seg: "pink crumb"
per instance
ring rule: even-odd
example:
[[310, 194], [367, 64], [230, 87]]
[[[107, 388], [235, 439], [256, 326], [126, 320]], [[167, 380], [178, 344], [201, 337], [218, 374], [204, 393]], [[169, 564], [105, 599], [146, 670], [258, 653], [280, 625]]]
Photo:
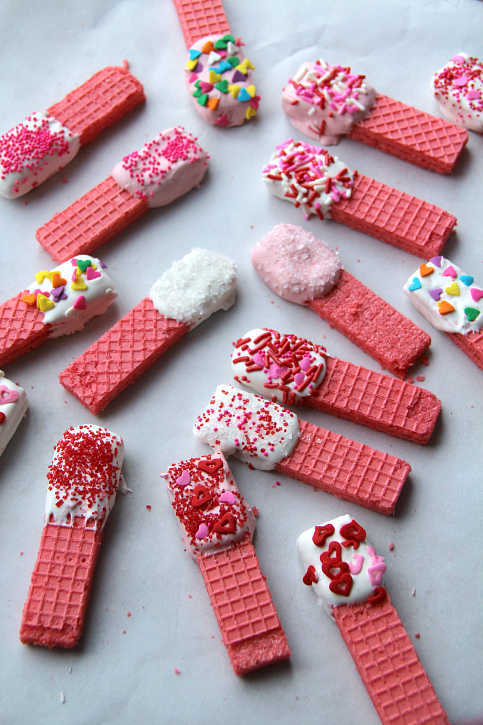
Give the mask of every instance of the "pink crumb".
[[129, 610], [127, 613], [127, 617], [131, 617], [131, 613]]
[[419, 639], [420, 637], [420, 633], [418, 632], [416, 633], [415, 634], [415, 638]]
[[259, 515], [259, 511], [257, 507], [252, 507], [252, 511], [255, 517], [257, 517]]
[[122, 62], [122, 67], [127, 70], [129, 69], [129, 64], [128, 60], [124, 59]]
[[429, 366], [429, 358], [425, 356], [421, 356], [421, 358], [420, 359], [423, 364], [427, 366], [428, 364]]
[[181, 671], [179, 669], [175, 668], [174, 667], [174, 671], [176, 675], [182, 674], [181, 673]]
[[125, 634], [126, 634], [126, 630], [124, 629], [122, 633]]
[[20, 554], [20, 556], [23, 556], [23, 551], [21, 551]]
[[146, 505], [146, 509], [150, 511], [151, 511], [151, 505]]
[[420, 382], [423, 382], [425, 380], [425, 376], [421, 375], [419, 376], [417, 376], [416, 380]]
[[394, 545], [392, 541], [391, 543], [390, 543], [388, 548], [392, 551], [394, 549]]
[[62, 179], [62, 183], [64, 184], [68, 183], [68, 179], [65, 177], [63, 178]]
[[414, 381], [415, 380], [411, 377], [408, 377], [407, 380], [408, 383], [413, 383]]

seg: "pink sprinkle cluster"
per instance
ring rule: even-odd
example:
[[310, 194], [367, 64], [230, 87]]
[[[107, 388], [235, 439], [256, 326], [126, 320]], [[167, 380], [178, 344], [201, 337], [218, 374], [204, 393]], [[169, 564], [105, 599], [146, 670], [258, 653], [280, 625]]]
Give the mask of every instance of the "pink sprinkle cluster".
[[[53, 132], [49, 126], [49, 120], [45, 118], [36, 120], [29, 116], [26, 121], [34, 123], [34, 127], [30, 128], [21, 123], [13, 129], [0, 137], [0, 151], [1, 179], [5, 179], [7, 174], [21, 173], [26, 169], [32, 172], [34, 176], [48, 163], [47, 156], [51, 156], [56, 152], [59, 157], [70, 152], [65, 131]], [[18, 193], [18, 185], [20, 181], [16, 179], [14, 191]], [[25, 178], [22, 183], [26, 183], [29, 178]]]
[[477, 58], [471, 57], [467, 60], [462, 56], [459, 55], [452, 58], [453, 64], [451, 67], [445, 67], [435, 76], [434, 85], [436, 94], [439, 94], [446, 98], [455, 98], [459, 103], [462, 96], [465, 97], [471, 109], [475, 112], [479, 113], [483, 112], [483, 101], [481, 89], [483, 85], [483, 65]]
[[[136, 151], [123, 158], [122, 165], [125, 170], [129, 172], [130, 177], [135, 179], [138, 185], [142, 187], [148, 184], [154, 184], [161, 185], [163, 178], [171, 169], [174, 164], [188, 160], [192, 163], [200, 159], [199, 153], [203, 150], [196, 143], [197, 139], [192, 137], [190, 133], [185, 133], [182, 127], [175, 127], [173, 136], [161, 134], [150, 142], [145, 144], [144, 148], [140, 151]], [[137, 189], [136, 193], [139, 198], [147, 199], [147, 193]]]
[[[340, 115], [347, 113], [352, 114], [360, 110], [359, 104], [353, 102], [357, 100], [365, 76], [350, 73], [350, 68], [344, 68], [340, 65], [323, 67], [318, 59], [313, 69], [307, 72], [303, 78], [298, 81], [289, 79], [295, 90], [296, 95], [310, 104], [318, 106], [323, 110], [327, 103], [334, 112]], [[340, 84], [341, 82], [345, 87], [341, 89]]]

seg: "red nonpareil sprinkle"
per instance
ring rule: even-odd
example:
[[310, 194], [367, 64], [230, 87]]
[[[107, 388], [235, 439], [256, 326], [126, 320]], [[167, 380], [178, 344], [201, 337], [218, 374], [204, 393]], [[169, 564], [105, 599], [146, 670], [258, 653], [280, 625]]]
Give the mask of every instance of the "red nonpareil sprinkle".
[[151, 511], [151, 505], [146, 505], [146, 509], [150, 511]]
[[179, 669], [175, 668], [174, 669], [174, 673], [177, 675], [181, 674], [181, 671]]

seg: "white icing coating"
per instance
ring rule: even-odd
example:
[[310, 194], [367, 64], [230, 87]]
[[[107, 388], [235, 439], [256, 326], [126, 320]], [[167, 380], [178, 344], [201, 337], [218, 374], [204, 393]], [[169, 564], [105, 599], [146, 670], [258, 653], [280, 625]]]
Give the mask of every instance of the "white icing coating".
[[85, 526], [95, 528], [103, 528], [114, 505], [118, 488], [126, 487], [121, 471], [124, 454], [124, 444], [120, 437], [104, 428], [90, 424], [69, 428], [56, 446], [53, 460], [47, 475], [49, 482], [47, 492], [45, 514], [45, 523], [67, 526], [73, 526], [75, 517], [83, 517]]
[[176, 127], [165, 130], [141, 149], [130, 154], [114, 167], [111, 175], [120, 187], [145, 200], [150, 208], [157, 208], [168, 204], [189, 191], [194, 187], [199, 185], [207, 169], [209, 155], [197, 144], [195, 138], [181, 127]]
[[270, 330], [255, 329], [246, 333], [237, 341], [235, 351], [232, 355], [232, 370], [236, 381], [270, 398], [274, 402], [278, 401], [282, 403], [292, 405], [307, 397], [320, 386], [325, 376], [326, 366], [325, 349], [294, 335], [282, 335]]
[[193, 430], [194, 435], [203, 442], [208, 444], [216, 451], [220, 451], [227, 456], [233, 455], [254, 468], [261, 470], [272, 470], [275, 465], [291, 453], [297, 442], [299, 434], [298, 418], [295, 414], [254, 394], [242, 391], [229, 385], [219, 385], [205, 411], [199, 416]]
[[236, 265], [231, 259], [218, 253], [203, 249], [196, 248], [179, 261], [174, 263], [152, 287], [149, 295], [155, 307], [164, 317], [188, 324], [195, 327], [220, 309], [227, 310], [232, 306], [235, 300], [236, 281]]
[[[260, 99], [252, 82], [252, 74], [253, 64], [248, 60], [232, 35], [210, 35], [196, 41], [188, 51], [188, 57], [185, 67], [185, 80], [188, 91], [196, 109], [207, 123], [226, 127], [239, 126], [256, 115]], [[215, 49], [214, 45], [221, 42], [227, 47]], [[233, 64], [228, 62], [227, 58], [233, 59]], [[228, 42], [222, 38], [231, 38]]]
[[37, 112], [0, 137], [0, 195], [10, 199], [22, 196], [35, 187], [42, 183], [67, 165], [76, 155], [80, 147], [80, 136], [71, 132], [58, 121], [44, 112]]
[[271, 290], [284, 299], [301, 304], [328, 294], [338, 284], [341, 266], [337, 254], [312, 234], [299, 227], [288, 224], [279, 224], [253, 247], [251, 255], [252, 263], [259, 275]]
[[315, 62], [304, 63], [298, 70], [295, 76], [290, 79], [282, 95], [282, 107], [294, 126], [305, 135], [327, 145], [338, 144], [342, 135], [349, 133], [353, 126], [365, 118], [375, 105], [376, 91], [364, 81], [364, 76], [352, 74], [349, 68], [330, 65], [321, 59]]
[[331, 216], [330, 212], [332, 204], [351, 197], [354, 175], [343, 162], [339, 161], [338, 157], [333, 157], [323, 148], [307, 144], [303, 141], [295, 142], [289, 139], [277, 147], [272, 155], [270, 161], [262, 170], [262, 178], [273, 195], [302, 207], [306, 219], [312, 214], [316, 214], [321, 220]]
[[442, 113], [448, 121], [473, 131], [483, 133], [483, 63], [476, 58], [462, 52], [455, 56], [439, 71], [432, 77], [432, 85], [433, 93], [440, 107]]
[[[55, 338], [64, 335], [71, 334], [83, 328], [87, 321], [97, 315], [103, 314], [114, 301], [118, 295], [112, 280], [101, 265], [100, 259], [82, 254], [57, 266], [47, 274], [51, 275], [55, 272], [59, 272], [61, 279], [65, 280], [65, 284], [53, 288], [53, 281], [46, 276], [47, 270], [37, 273], [45, 278], [40, 282], [36, 280], [28, 288], [29, 294], [39, 290], [43, 293], [48, 293], [48, 301], [54, 303], [53, 307], [45, 311], [43, 322], [52, 326], [48, 337]], [[74, 260], [91, 261], [90, 269], [84, 272], [74, 264]], [[73, 284], [78, 285], [87, 289], [72, 289]], [[73, 281], [73, 276], [77, 271], [76, 282]], [[40, 304], [37, 295], [37, 307]], [[60, 286], [63, 290], [59, 296]], [[65, 295], [65, 299], [60, 298]]]
[[[162, 475], [167, 482], [168, 497], [178, 518], [182, 534], [182, 539], [192, 558], [196, 560], [198, 554], [213, 554], [227, 549], [244, 539], [247, 533], [253, 534], [256, 524], [254, 513], [248, 505], [239, 490], [222, 452], [208, 457], [194, 458], [170, 466], [167, 473]], [[214, 530], [214, 525], [225, 517], [226, 522], [232, 515], [235, 523], [224, 532]], [[222, 466], [212, 473], [198, 468], [199, 462], [209, 463], [221, 461]], [[202, 505], [193, 506], [192, 501], [207, 499]]]
[[[456, 265], [443, 257], [435, 257], [428, 262], [420, 266], [404, 286], [404, 291], [408, 296], [411, 302], [426, 318], [434, 327], [444, 332], [466, 334], [483, 329], [483, 288], [474, 283], [473, 277], [466, 274]], [[445, 305], [441, 307], [441, 303], [447, 303], [455, 309], [443, 315], [440, 310], [444, 311]], [[426, 270], [434, 270], [429, 275]]]
[[4, 372], [0, 370], [0, 457], [14, 434], [20, 422], [27, 412], [28, 406], [27, 396], [24, 389], [19, 386], [5, 377]]
[[[312, 587], [330, 615], [334, 606], [364, 602], [374, 594], [375, 587], [382, 585], [382, 580], [386, 567], [383, 557], [379, 557], [366, 539], [360, 541], [357, 549], [352, 545], [340, 547], [341, 553], [340, 559], [348, 565], [352, 583], [348, 597], [334, 592], [329, 589], [332, 580], [322, 571], [321, 553], [328, 552], [331, 542], [341, 543], [348, 540], [340, 534], [341, 527], [352, 522], [352, 517], [348, 514], [336, 518], [322, 525], [331, 524], [334, 528], [334, 533], [326, 538], [325, 543], [321, 546], [316, 546], [313, 541], [315, 526], [306, 531], [299, 536], [296, 543], [297, 549], [306, 572], [309, 566], [315, 567], [317, 581], [312, 583]], [[331, 573], [334, 577], [343, 573], [334, 568]], [[337, 559], [336, 554], [332, 551], [332, 559]]]

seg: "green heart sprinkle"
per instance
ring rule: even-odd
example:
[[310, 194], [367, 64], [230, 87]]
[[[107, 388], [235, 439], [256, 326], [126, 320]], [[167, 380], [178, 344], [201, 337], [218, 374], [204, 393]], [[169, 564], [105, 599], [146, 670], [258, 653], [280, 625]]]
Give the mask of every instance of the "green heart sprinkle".
[[232, 34], [225, 34], [227, 35], [223, 36], [222, 40], [227, 42], [230, 41], [235, 44], [236, 44], [236, 41]]
[[216, 41], [214, 45], [215, 49], [226, 49], [227, 47], [227, 43], [224, 39], [220, 39]]
[[84, 273], [86, 272], [87, 267], [92, 266], [92, 264], [90, 260], [77, 260], [77, 265], [83, 274]]
[[200, 105], [205, 106], [207, 102], [209, 97], [208, 94], [204, 94], [200, 96], [197, 101]]
[[202, 94], [200, 89], [198, 89], [194, 92], [193, 92], [192, 96], [196, 98], [199, 98]]
[[228, 82], [227, 80], [223, 80], [215, 84], [215, 88], [219, 90], [223, 93], [228, 93]]
[[472, 322], [480, 315], [480, 311], [474, 308], [468, 307], [467, 307], [463, 309], [469, 321]]
[[195, 81], [194, 85], [196, 88], [200, 88], [200, 81], [199, 79]]
[[240, 64], [240, 60], [238, 57], [234, 56], [231, 56], [226, 58], [226, 62], [230, 63], [233, 66], [231, 67], [235, 67]]

